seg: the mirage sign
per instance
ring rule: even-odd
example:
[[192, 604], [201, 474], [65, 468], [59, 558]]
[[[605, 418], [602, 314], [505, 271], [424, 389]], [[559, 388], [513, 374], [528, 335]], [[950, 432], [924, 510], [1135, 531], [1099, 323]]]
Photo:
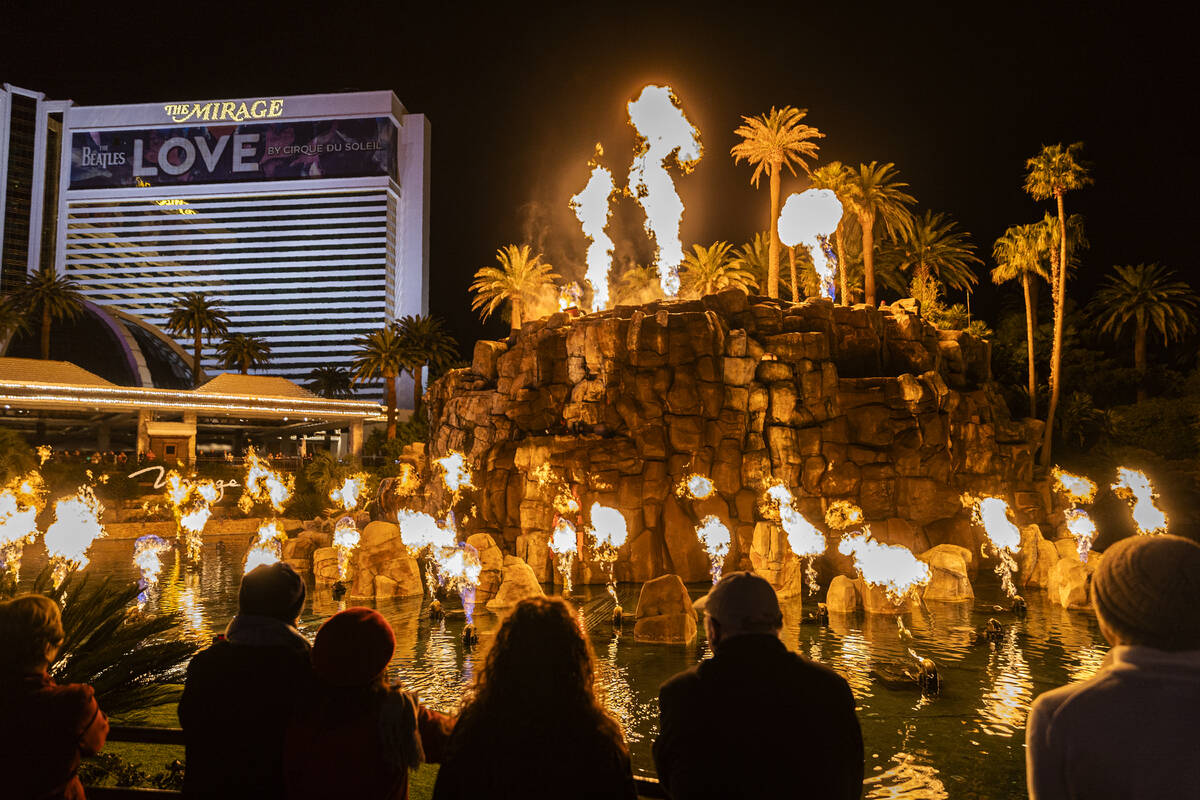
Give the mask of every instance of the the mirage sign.
[[389, 176], [397, 179], [396, 125], [387, 117], [372, 118], [199, 126], [147, 130], [75, 132], [72, 137], [70, 189], [82, 189], [318, 178]]

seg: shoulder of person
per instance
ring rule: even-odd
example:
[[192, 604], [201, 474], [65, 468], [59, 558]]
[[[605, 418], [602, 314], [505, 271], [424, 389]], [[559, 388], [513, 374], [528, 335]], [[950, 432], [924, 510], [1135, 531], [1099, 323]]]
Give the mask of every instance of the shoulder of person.
[[1104, 704], [1109, 702], [1109, 698], [1101, 697], [1097, 690], [1113, 684], [1116, 679], [1106, 671], [1101, 671], [1089, 679], [1048, 690], [1037, 697], [1031, 705], [1030, 716], [1036, 716], [1046, 721], [1054, 721], [1066, 715], [1072, 715], [1077, 712], [1085, 712], [1094, 705], [1094, 701]]
[[659, 691], [660, 699], [665, 698], [670, 699], [698, 691], [701, 683], [701, 669], [705, 665], [701, 664], [679, 673], [670, 678], [661, 685]]

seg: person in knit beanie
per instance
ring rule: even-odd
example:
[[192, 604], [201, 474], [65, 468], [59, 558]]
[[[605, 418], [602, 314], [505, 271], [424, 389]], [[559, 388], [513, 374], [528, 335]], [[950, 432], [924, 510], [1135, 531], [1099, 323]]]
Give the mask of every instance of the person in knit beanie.
[[312, 652], [313, 682], [305, 694], [305, 703], [288, 728], [285, 743], [285, 776], [288, 800], [304, 800], [334, 797], [356, 797], [402, 800], [408, 797], [408, 771], [427, 761], [439, 764], [454, 722], [449, 717], [421, 706], [415, 696], [387, 683], [386, 671], [395, 649], [394, 633], [384, 617], [372, 609], [356, 607], [343, 610], [326, 621], [317, 633]]
[[1101, 668], [1091, 679], [1044, 693], [1033, 703], [1026, 729], [1027, 781], [1031, 800], [1068, 800], [1074, 798], [1151, 798], [1184, 796], [1200, 787], [1200, 728], [1194, 723], [1200, 716], [1200, 544], [1182, 537], [1137, 535], [1114, 543], [1104, 553], [1092, 579], [1091, 597], [1101, 631], [1112, 647]]

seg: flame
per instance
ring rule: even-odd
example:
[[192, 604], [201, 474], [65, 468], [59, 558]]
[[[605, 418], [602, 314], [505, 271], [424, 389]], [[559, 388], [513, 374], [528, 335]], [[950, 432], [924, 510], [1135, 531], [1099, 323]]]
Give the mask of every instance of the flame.
[[[615, 190], [615, 184], [611, 171], [596, 164], [584, 189], [572, 198], [569, 205], [579, 220], [584, 234], [589, 242], [586, 257], [586, 278], [593, 291], [593, 309], [602, 310], [608, 306], [608, 274], [612, 265], [612, 256], [615, 245], [605, 231], [611, 215], [611, 197]], [[597, 144], [597, 157], [603, 154], [602, 148]]]
[[337, 550], [338, 559], [337, 563], [339, 580], [346, 579], [350, 560], [353, 550], [358, 546], [360, 539], [360, 534], [353, 519], [347, 515], [338, 520], [335, 526], [332, 542], [333, 547]]
[[991, 496], [975, 497], [969, 494], [965, 494], [961, 497], [963, 505], [971, 509], [973, 522], [982, 527], [998, 558], [995, 571], [1001, 579], [1003, 588], [1011, 599], [1018, 595], [1012, 576], [1018, 569], [1014, 556], [1020, 549], [1020, 529], [1009, 519], [1010, 509], [1006, 501], [1000, 498]]
[[567, 593], [571, 592], [572, 582], [572, 567], [578, 545], [577, 533], [575, 527], [565, 518], [559, 516], [549, 541], [549, 548], [556, 555], [557, 567], [563, 579], [563, 590]]
[[365, 494], [370, 476], [363, 472], [359, 472], [346, 477], [340, 486], [330, 491], [330, 500], [335, 503], [344, 511], [350, 511], [356, 508]]
[[39, 460], [39, 465], [44, 465], [47, 460], [52, 456], [52, 448], [48, 445], [43, 444], [38, 446], [36, 450]]
[[836, 259], [831, 257], [827, 237], [835, 231], [843, 215], [843, 208], [835, 193], [827, 189], [810, 189], [800, 193], [794, 193], [787, 198], [780, 212], [777, 228], [780, 239], [786, 246], [793, 247], [799, 245], [807, 247], [810, 251], [815, 269], [821, 280], [823, 296], [833, 299], [836, 292], [835, 285]]
[[160, 537], [153, 535], [145, 535], [135, 540], [133, 554], [134, 564], [139, 568], [143, 585], [147, 588], [157, 582], [162, 566], [160, 555], [170, 549], [170, 544]]
[[294, 476], [289, 475], [285, 477], [279, 472], [271, 469], [267, 460], [259, 458], [252, 447], [247, 449], [246, 462], [247, 467], [242, 496], [239, 500], [238, 506], [246, 515], [252, 512], [255, 503], [268, 503], [276, 513], [281, 513], [294, 491]]
[[1087, 512], [1077, 508], [1071, 508], [1064, 511], [1067, 529], [1075, 539], [1077, 543], [1077, 551], [1081, 562], [1087, 562], [1089, 553], [1097, 531], [1096, 525]]
[[559, 310], [564, 312], [574, 309], [580, 309], [582, 306], [582, 290], [580, 286], [577, 282], [571, 282], [560, 287], [558, 294], [558, 300]]
[[853, 555], [856, 568], [867, 583], [884, 589], [889, 599], [897, 605], [902, 604], [909, 593], [917, 587], [927, 585], [932, 577], [929, 566], [915, 557], [907, 548], [899, 545], [887, 545], [869, 538], [869, 529], [861, 533], [843, 539], [837, 549], [844, 555]]
[[432, 554], [437, 566], [438, 585], [458, 591], [462, 602], [467, 624], [473, 624], [473, 610], [475, 593], [482, 569], [482, 565], [477, 549], [471, 545], [464, 543], [432, 550]]
[[703, 519], [696, 529], [697, 536], [710, 559], [710, 570], [714, 585], [720, 579], [725, 558], [729, 550], [731, 539], [730, 531], [724, 523], [715, 515], [709, 515]]
[[589, 532], [594, 540], [594, 553], [596, 560], [600, 562], [607, 578], [607, 590], [615, 602], [619, 605], [616, 593], [613, 566], [618, 556], [618, 549], [625, 544], [627, 537], [627, 523], [623, 515], [618, 509], [602, 505], [598, 502], [594, 502], [590, 509], [591, 528]]
[[807, 586], [811, 594], [818, 590], [816, 573], [812, 561], [814, 557], [823, 553], [827, 545], [824, 535], [807, 520], [795, 507], [795, 497], [782, 482], [769, 487], [766, 492], [768, 506], [775, 506], [791, 550], [803, 561]]
[[171, 506], [179, 527], [179, 538], [184, 547], [184, 554], [187, 559], [193, 561], [199, 557], [202, 544], [202, 532], [211, 516], [211, 505], [217, 502], [221, 491], [214, 481], [208, 480], [197, 481], [186, 479], [176, 471], [170, 471], [166, 477], [166, 497]]
[[89, 486], [83, 486], [72, 496], [58, 500], [55, 506], [55, 520], [45, 532], [44, 543], [53, 563], [53, 580], [57, 587], [72, 569], [83, 569], [88, 563], [87, 552], [94, 540], [106, 534], [100, 521], [104, 508]]
[[288, 538], [276, 520], [272, 520], [264, 521], [258, 530], [256, 540], [247, 553], [243, 571], [244, 575], [260, 565], [277, 563], [282, 558], [282, 544]]
[[470, 469], [467, 467], [464, 454], [452, 450], [448, 455], [433, 462], [441, 468], [443, 481], [449, 490], [455, 495], [464, 489], [474, 488]]
[[863, 522], [864, 516], [862, 509], [858, 506], [846, 500], [834, 500], [828, 507], [825, 514], [825, 522], [830, 528], [845, 530], [857, 526]]
[[1094, 499], [1098, 487], [1096, 483], [1086, 477], [1068, 473], [1055, 466], [1050, 473], [1054, 482], [1053, 488], [1062, 494], [1072, 503], [1081, 504], [1091, 503]]
[[1139, 534], [1150, 535], [1167, 532], [1168, 521], [1164, 512], [1158, 508], [1154, 502], [1157, 496], [1148, 478], [1143, 472], [1123, 467], [1118, 467], [1118, 481], [1112, 485], [1112, 490], [1118, 495], [1131, 502], [1132, 515]]
[[453, 533], [441, 527], [433, 516], [426, 513], [401, 509], [397, 515], [403, 544], [410, 553], [415, 556], [426, 547], [453, 547], [455, 543]]
[[666, 167], [667, 160], [673, 157], [685, 174], [691, 171], [702, 156], [699, 132], [686, 117], [671, 88], [649, 85], [644, 88], [638, 98], [627, 105], [631, 123], [638, 134], [639, 146], [629, 173], [629, 190], [635, 195], [646, 214], [645, 228], [657, 245], [656, 261], [663, 290], [668, 297], [676, 296], [679, 289], [678, 268], [684, 258], [679, 229], [684, 207]]
[[676, 488], [677, 495], [681, 497], [689, 497], [693, 499], [705, 499], [711, 496], [715, 490], [714, 482], [708, 477], [693, 473], [683, 479]]
[[43, 506], [41, 477], [35, 472], [21, 479], [15, 480], [0, 491], [0, 569], [12, 576], [14, 582], [18, 580], [21, 560], [24, 545], [33, 541], [37, 531], [37, 516]]

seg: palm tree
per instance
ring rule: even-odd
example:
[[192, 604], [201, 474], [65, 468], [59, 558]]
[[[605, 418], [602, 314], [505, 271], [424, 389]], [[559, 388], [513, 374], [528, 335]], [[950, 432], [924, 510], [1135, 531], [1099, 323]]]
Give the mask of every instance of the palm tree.
[[337, 366], [327, 365], [314, 368], [308, 375], [309, 381], [305, 386], [319, 396], [334, 399], [350, 398], [354, 395], [352, 374], [348, 370]]
[[1068, 233], [1063, 199], [1065, 194], [1093, 184], [1088, 168], [1081, 160], [1083, 142], [1076, 142], [1064, 148], [1061, 144], [1043, 146], [1039, 154], [1027, 160], [1024, 189], [1036, 202], [1052, 198], [1056, 200], [1059, 226], [1059, 262], [1051, 272], [1051, 282], [1054, 316], [1053, 341], [1050, 368], [1050, 398], [1040, 462], [1043, 467], [1048, 467], [1051, 459], [1051, 445], [1054, 421], [1061, 388], [1061, 358], [1065, 304], [1066, 271], [1068, 263]]
[[[837, 160], [812, 171], [813, 188], [832, 190], [842, 203], [844, 208], [848, 206], [849, 181], [854, 172]], [[849, 301], [849, 292], [847, 278], [847, 267], [845, 253], [845, 238], [848, 226], [852, 218], [852, 214], [844, 214], [834, 233], [836, 254], [838, 259], [839, 303], [845, 306]]]
[[799, 164], [806, 173], [812, 174], [804, 158], [815, 159], [819, 146], [813, 139], [825, 136], [814, 127], [801, 123], [808, 110], [786, 106], [780, 109], [772, 107], [768, 113], [757, 117], [743, 117], [743, 123], [734, 132], [743, 139], [730, 150], [736, 164], [744, 159], [755, 168], [751, 178], [752, 184], [757, 190], [762, 173], [768, 174], [770, 191], [768, 231], [770, 237], [767, 282], [767, 295], [772, 298], [779, 298], [779, 257], [780, 243], [777, 226], [780, 196], [781, 171], [785, 165], [795, 177], [795, 165]]
[[498, 249], [496, 256], [499, 267], [484, 267], [475, 272], [475, 279], [470, 288], [477, 295], [472, 303], [472, 310], [481, 312], [481, 317], [484, 322], [505, 302], [509, 302], [510, 310], [511, 330], [515, 332], [521, 327], [523, 306], [527, 298], [560, 276], [553, 271], [553, 266], [543, 261], [541, 253], [532, 255], [530, 245], [510, 245]]
[[698, 244], [693, 246], [693, 251], [685, 256], [681, 278], [681, 289], [689, 295], [697, 298], [714, 293], [722, 289], [733, 287], [748, 293], [757, 285], [753, 276], [732, 253], [732, 245], [724, 241], [718, 241], [707, 247]]
[[946, 287], [968, 292], [979, 280], [972, 265], [984, 263], [976, 255], [968, 232], [957, 230], [957, 223], [945, 214], [926, 211], [921, 217], [914, 219], [912, 226], [897, 239], [886, 243], [880, 254], [881, 262], [887, 261], [891, 266], [908, 273], [913, 281], [925, 281], [933, 277]]
[[614, 304], [636, 305], [664, 298], [660, 279], [655, 264], [643, 265], [631, 264], [622, 272], [612, 291], [612, 300]]
[[403, 369], [409, 371], [414, 380], [414, 413], [420, 409], [422, 394], [422, 370], [427, 365], [434, 371], [460, 357], [457, 341], [446, 331], [440, 318], [433, 316], [418, 315], [402, 317], [393, 324], [404, 353], [401, 364]]
[[236, 333], [227, 335], [216, 347], [216, 352], [224, 369], [238, 369], [242, 375], [247, 375], [250, 368], [258, 368], [266, 365], [269, 361], [271, 353], [271, 346], [264, 338], [249, 335]]
[[758, 288], [762, 289], [766, 284], [769, 271], [769, 256], [770, 244], [769, 235], [765, 232], [757, 232], [752, 240], [740, 246], [734, 253], [735, 257], [742, 267], [752, 275]]
[[167, 318], [166, 327], [173, 334], [179, 336], [191, 336], [193, 340], [193, 387], [201, 386], [203, 371], [201, 364], [202, 354], [202, 339], [210, 342], [213, 335], [223, 336], [227, 334], [228, 319], [223, 310], [200, 293], [185, 293]]
[[864, 302], [873, 307], [876, 303], [874, 261], [874, 245], [876, 226], [880, 224], [890, 237], [897, 239], [909, 232], [912, 226], [912, 215], [908, 207], [916, 203], [915, 198], [904, 191], [909, 185], [899, 180], [899, 175], [893, 163], [879, 164], [873, 160], [869, 165], [861, 163], [858, 171], [850, 170], [847, 176], [845, 201], [858, 219], [862, 230], [862, 253], [864, 272]]
[[355, 381], [370, 381], [378, 377], [383, 379], [387, 416], [386, 436], [388, 440], [394, 439], [396, 434], [396, 389], [395, 380], [403, 368], [405, 358], [404, 345], [393, 326], [387, 326], [359, 338], [355, 341], [358, 351], [354, 359], [355, 372], [354, 377]]
[[41, 358], [47, 361], [50, 357], [50, 330], [53, 322], [75, 319], [83, 312], [84, 300], [75, 281], [64, 275], [60, 276], [53, 267], [44, 265], [31, 275], [13, 294], [17, 308], [22, 308], [29, 319], [37, 319], [40, 315], [41, 331]]
[[1018, 279], [1022, 282], [1025, 303], [1028, 365], [1028, 390], [1030, 407], [1029, 416], [1036, 417], [1036, 382], [1034, 340], [1034, 332], [1036, 328], [1036, 307], [1035, 278], [1048, 279], [1045, 256], [1049, 248], [1049, 240], [1039, 222], [1009, 227], [1001, 238], [996, 241], [993, 247], [993, 258], [997, 264], [991, 273], [992, 281], [997, 284]]
[[[1131, 326], [1134, 333], [1134, 365], [1139, 374], [1145, 376], [1147, 335], [1151, 330], [1161, 336], [1163, 345], [1180, 340], [1194, 329], [1198, 298], [1188, 283], [1176, 279], [1175, 272], [1156, 264], [1138, 264], [1130, 266], [1114, 266], [1114, 274], [1109, 275], [1093, 299], [1091, 314], [1104, 332], [1118, 338]], [[1147, 399], [1143, 381], [1139, 381], [1137, 396], [1139, 402]]]

